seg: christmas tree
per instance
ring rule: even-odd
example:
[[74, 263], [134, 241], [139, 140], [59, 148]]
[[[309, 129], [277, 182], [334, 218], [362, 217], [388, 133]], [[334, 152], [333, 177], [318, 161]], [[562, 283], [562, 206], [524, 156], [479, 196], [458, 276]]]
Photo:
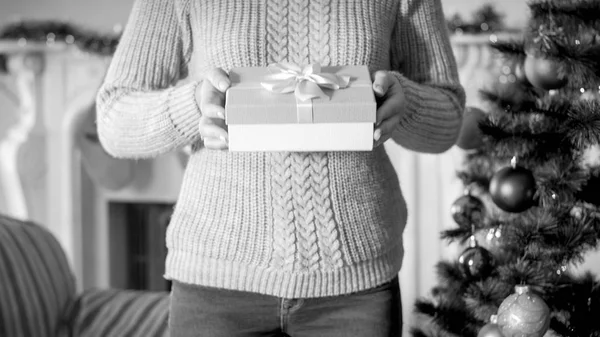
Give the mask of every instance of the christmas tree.
[[504, 62], [501, 79], [492, 90], [482, 91], [482, 96], [490, 108], [485, 111], [473, 108], [467, 109], [458, 145], [469, 150], [458, 175], [467, 191], [455, 201], [450, 211], [457, 226], [442, 233], [442, 238], [467, 246], [455, 261], [441, 261], [437, 267], [439, 282], [428, 297], [417, 301], [416, 311], [422, 320], [412, 331], [413, 336], [539, 337], [543, 336], [600, 337], [600, 282], [595, 274], [574, 271], [588, 253], [597, 248], [600, 237], [600, 153], [597, 149], [600, 142], [600, 1], [595, 0], [530, 1], [531, 19], [519, 40], [491, 42]]

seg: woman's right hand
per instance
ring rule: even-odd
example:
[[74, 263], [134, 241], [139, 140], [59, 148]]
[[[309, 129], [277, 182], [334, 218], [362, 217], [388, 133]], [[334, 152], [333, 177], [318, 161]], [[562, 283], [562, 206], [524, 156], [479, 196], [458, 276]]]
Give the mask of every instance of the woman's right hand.
[[218, 150], [223, 150], [228, 148], [228, 136], [227, 127], [225, 123], [225, 93], [231, 83], [226, 72], [220, 68], [214, 68], [208, 72], [205, 78], [196, 90], [196, 100], [200, 109], [202, 114], [199, 124], [199, 132], [206, 148]]

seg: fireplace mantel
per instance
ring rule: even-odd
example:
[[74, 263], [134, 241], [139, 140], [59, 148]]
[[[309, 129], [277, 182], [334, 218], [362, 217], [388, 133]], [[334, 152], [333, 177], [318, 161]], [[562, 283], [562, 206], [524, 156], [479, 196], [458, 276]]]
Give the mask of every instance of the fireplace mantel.
[[[108, 241], [106, 208], [110, 201], [162, 202], [171, 203], [176, 200], [183, 171], [182, 158], [178, 155], [166, 155], [154, 160], [129, 161], [110, 158], [101, 148], [98, 141], [81, 133], [81, 129], [87, 119], [89, 124], [97, 90], [111, 59], [82, 52], [74, 46], [60, 43], [50, 45], [30, 43], [21, 46], [17, 41], [0, 41], [0, 53], [8, 55], [8, 70], [16, 85], [14, 89], [18, 102], [14, 112], [17, 118], [5, 134], [0, 135], [0, 188], [8, 215], [37, 222], [46, 226], [60, 241], [68, 257], [81, 288], [108, 285], [106, 249], [98, 249]], [[84, 166], [85, 159], [98, 164], [94, 169], [115, 171], [102, 172], [105, 177], [122, 174], [126, 165], [133, 173], [119, 186], [102, 186]]]

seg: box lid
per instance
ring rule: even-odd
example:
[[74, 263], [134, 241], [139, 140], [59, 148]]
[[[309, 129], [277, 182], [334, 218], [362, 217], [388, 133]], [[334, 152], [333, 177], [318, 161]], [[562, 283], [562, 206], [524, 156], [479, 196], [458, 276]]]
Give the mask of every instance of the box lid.
[[[261, 86], [261, 82], [265, 80], [268, 75], [272, 74], [267, 67], [248, 67], [246, 68], [233, 68], [229, 73], [232, 84], [226, 94], [226, 124], [275, 124], [298, 123], [298, 113], [296, 96], [292, 93], [282, 94], [270, 92]], [[351, 78], [349, 87], [337, 90], [323, 89], [330, 100], [318, 98], [312, 100], [312, 123], [350, 123], [369, 122], [374, 123], [376, 119], [376, 103], [367, 66], [340, 66], [338, 67], [323, 67], [322, 72], [333, 73], [339, 75], [345, 75]]]

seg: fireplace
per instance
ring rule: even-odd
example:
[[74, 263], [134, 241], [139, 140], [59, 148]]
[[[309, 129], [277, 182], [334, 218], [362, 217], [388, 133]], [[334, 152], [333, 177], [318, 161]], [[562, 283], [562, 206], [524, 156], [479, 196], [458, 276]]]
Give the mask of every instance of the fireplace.
[[164, 290], [170, 290], [171, 283], [164, 279], [164, 263], [166, 256], [165, 234], [173, 209], [173, 204], [153, 203], [110, 202], [109, 207], [109, 246], [110, 286], [116, 288], [159, 291]]

